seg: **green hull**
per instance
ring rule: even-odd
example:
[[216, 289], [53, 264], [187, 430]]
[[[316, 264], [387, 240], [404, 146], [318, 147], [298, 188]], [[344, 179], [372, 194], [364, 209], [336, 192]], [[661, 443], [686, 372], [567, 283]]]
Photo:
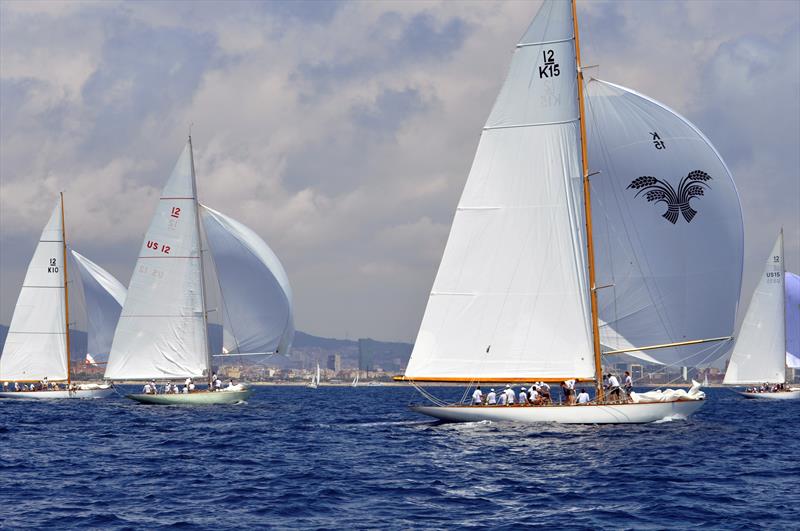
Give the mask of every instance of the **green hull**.
[[199, 405], [222, 404], [235, 404], [246, 400], [253, 393], [249, 388], [241, 391], [222, 391], [212, 392], [204, 391], [186, 394], [161, 394], [157, 395], [140, 393], [127, 395], [127, 397], [135, 401], [146, 404], [163, 405]]

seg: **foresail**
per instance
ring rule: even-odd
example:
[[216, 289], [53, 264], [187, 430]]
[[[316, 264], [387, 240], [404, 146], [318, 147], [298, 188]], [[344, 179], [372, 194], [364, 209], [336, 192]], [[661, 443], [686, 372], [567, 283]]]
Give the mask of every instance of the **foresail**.
[[515, 50], [507, 77], [486, 124], [458, 207], [405, 376], [409, 379], [447, 379], [594, 378], [585, 255], [580, 140], [572, 12], [569, 0], [545, 2]]
[[786, 365], [791, 368], [800, 369], [800, 276], [790, 272], [785, 272], [785, 293], [786, 349]]
[[59, 200], [53, 211], [30, 261], [13, 315], [0, 359], [0, 380], [40, 380], [46, 377], [51, 380], [66, 380], [68, 376], [64, 276], [63, 266], [64, 249], [61, 200]]
[[780, 383], [785, 382], [785, 363], [786, 359], [784, 309], [784, 286], [782, 240], [782, 233], [776, 241], [768, 258], [763, 272], [749, 304], [730, 359], [723, 384]]
[[88, 354], [96, 361], [105, 361], [110, 351], [114, 334], [127, 290], [113, 275], [76, 251], [71, 249], [73, 260], [80, 275], [86, 307], [88, 342]]
[[235, 220], [206, 206], [201, 206], [201, 218], [212, 255], [221, 294], [222, 320], [226, 332], [225, 336], [233, 339], [233, 344], [226, 342], [225, 346], [228, 354], [263, 353], [288, 353], [294, 334], [292, 293], [286, 273], [278, 258], [265, 242], [252, 230]]
[[[600, 336], [606, 346], [624, 341], [637, 348], [733, 336], [743, 265], [743, 230], [740, 203], [731, 174], [712, 144], [694, 125], [664, 105], [623, 87], [594, 79], [586, 85], [589, 165], [592, 176], [592, 208], [600, 320], [609, 324]], [[647, 355], [667, 364], [704, 365], [728, 352], [731, 341], [711, 341], [688, 346], [647, 350]], [[643, 358], [641, 350], [627, 353]]]
[[155, 214], [145, 236], [129, 285], [127, 294], [114, 337], [105, 375], [107, 379], [135, 379], [200, 377], [207, 368], [207, 346], [202, 291], [199, 232], [197, 223], [196, 196], [191, 156], [191, 145], [187, 144], [162, 192]]

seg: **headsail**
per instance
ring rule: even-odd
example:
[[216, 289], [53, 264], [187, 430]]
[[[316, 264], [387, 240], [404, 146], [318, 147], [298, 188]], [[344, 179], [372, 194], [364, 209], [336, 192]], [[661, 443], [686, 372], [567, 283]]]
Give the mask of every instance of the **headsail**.
[[785, 365], [786, 361], [784, 307], [783, 238], [782, 232], [775, 243], [768, 259], [763, 273], [750, 302], [738, 335], [723, 383], [728, 384], [781, 383], [785, 382]]
[[800, 276], [790, 272], [785, 272], [785, 292], [786, 348], [786, 365], [791, 368], [800, 369]]
[[206, 338], [196, 194], [191, 149], [188, 142], [163, 190], [153, 219], [144, 239], [129, 286], [114, 338], [105, 375], [107, 379], [133, 379], [199, 377], [208, 367], [208, 347]]
[[405, 377], [409, 379], [498, 379], [593, 378], [595, 374], [590, 325], [583, 212], [579, 117], [573, 20], [570, 2], [547, 0], [516, 47], [508, 75], [485, 126], [452, 226]]
[[28, 267], [10, 325], [0, 361], [0, 380], [40, 380], [46, 377], [51, 381], [68, 379], [66, 315], [64, 273], [64, 249], [62, 205], [60, 199], [52, 212], [49, 220], [43, 231]]
[[74, 250], [70, 251], [80, 275], [86, 305], [88, 342], [88, 349], [87, 356], [91, 357], [93, 361], [102, 361], [106, 359], [110, 351], [114, 334], [127, 290], [115, 277], [95, 263]]
[[[592, 177], [592, 197], [597, 285], [610, 287], [598, 290], [599, 317], [609, 325], [601, 331], [602, 344], [614, 347], [625, 344], [642, 347], [733, 336], [743, 263], [743, 235], [741, 207], [729, 169], [709, 141], [693, 124], [664, 105], [624, 87], [593, 79], [587, 85], [587, 125], [590, 171], [598, 173]], [[646, 351], [659, 362], [687, 365], [702, 364], [723, 355], [730, 347], [730, 340]], [[627, 353], [642, 358], [643, 351]]]
[[287, 275], [278, 258], [265, 242], [251, 229], [224, 214], [202, 205], [200, 210], [205, 232], [213, 258], [221, 294], [222, 321], [228, 335], [234, 339], [236, 343], [224, 345], [230, 354], [259, 353], [288, 353], [294, 334], [292, 294]]

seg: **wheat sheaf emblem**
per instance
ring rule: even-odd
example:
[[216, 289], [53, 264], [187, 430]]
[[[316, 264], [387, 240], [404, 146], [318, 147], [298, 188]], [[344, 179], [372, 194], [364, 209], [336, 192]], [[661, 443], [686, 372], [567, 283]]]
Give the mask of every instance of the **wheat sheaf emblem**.
[[642, 193], [647, 202], [666, 203], [667, 210], [662, 216], [670, 222], [675, 225], [680, 213], [689, 224], [698, 212], [689, 205], [692, 198], [705, 196], [705, 189], [712, 189], [708, 183], [713, 178], [703, 171], [696, 170], [691, 172], [681, 180], [676, 191], [670, 183], [652, 176], [641, 176], [633, 180], [626, 189], [638, 190], [635, 197], [639, 197]]

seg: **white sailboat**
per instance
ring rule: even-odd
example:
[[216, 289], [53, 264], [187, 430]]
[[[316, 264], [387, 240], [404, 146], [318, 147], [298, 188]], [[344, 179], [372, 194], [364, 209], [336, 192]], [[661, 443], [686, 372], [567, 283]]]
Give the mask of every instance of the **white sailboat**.
[[[143, 242], [114, 337], [105, 376], [109, 380], [165, 381], [206, 378], [209, 382], [209, 389], [181, 393], [159, 394], [135, 393], [127, 396], [136, 401], [153, 404], [212, 404], [241, 402], [251, 394], [251, 389], [243, 384], [233, 385], [212, 392], [213, 360], [250, 355], [263, 356], [288, 351], [294, 334], [291, 292], [285, 272], [275, 254], [255, 232], [230, 217], [198, 203], [191, 138], [187, 144], [162, 192], [159, 204]], [[213, 355], [208, 338], [207, 283], [213, 283], [220, 296], [218, 312], [229, 343], [222, 346], [223, 354]], [[204, 235], [212, 258], [206, 268], [202, 247]]]
[[321, 379], [321, 376], [319, 362], [316, 365], [316, 372], [312, 376], [310, 383], [306, 386], [309, 388], [315, 389], [319, 387]]
[[359, 380], [360, 372], [361, 371], [357, 372], [351, 384], [352, 387], [357, 387], [359, 383]]
[[732, 353], [723, 383], [727, 385], [783, 385], [788, 390], [756, 392], [747, 391], [740, 393], [747, 398], [780, 399], [800, 399], [800, 388], [792, 388], [787, 385], [787, 367], [797, 359], [789, 353], [788, 338], [791, 333], [799, 335], [800, 316], [796, 313], [787, 312], [787, 287], [783, 248], [783, 231], [781, 231], [766, 262], [765, 269], [753, 294]]
[[[0, 398], [61, 399], [103, 398], [113, 393], [111, 386], [104, 384], [74, 384], [72, 380], [70, 330], [69, 326], [70, 292], [64, 210], [62, 193], [43, 231], [27, 271], [14, 312], [0, 361], [0, 380], [5, 382]], [[102, 344], [108, 329], [115, 325], [114, 304], [99, 307], [101, 298], [116, 290], [116, 295], [124, 298], [124, 287], [120, 294], [117, 280], [97, 265], [73, 251], [82, 276], [88, 275], [83, 284], [88, 316], [88, 337], [90, 346]], [[43, 381], [49, 382], [49, 389], [13, 391], [20, 384], [37, 384]], [[105, 285], [96, 289], [88, 283], [97, 278], [106, 279]], [[105, 319], [98, 322], [95, 314], [97, 310], [109, 312]], [[55, 390], [53, 384], [64, 383]]]
[[[479, 384], [523, 382], [594, 382], [597, 397], [590, 405], [521, 407], [448, 405], [420, 406], [414, 410], [447, 421], [513, 420], [519, 422], [602, 423], [644, 423], [671, 417], [687, 417], [702, 406], [704, 395], [697, 384], [690, 390], [630, 396], [633, 403], [608, 403], [602, 394], [603, 356], [624, 353], [654, 362], [669, 363], [720, 351], [731, 338], [741, 277], [742, 243], [741, 210], [730, 173], [710, 142], [687, 120], [661, 104], [624, 87], [594, 80], [585, 87], [581, 69], [574, 1], [546, 0], [517, 46], [508, 75], [483, 130], [406, 372], [397, 379], [414, 383], [435, 381]], [[655, 210], [653, 204], [663, 203], [667, 212]], [[713, 193], [707, 193], [708, 181], [713, 181]], [[603, 229], [592, 233], [593, 221]], [[597, 301], [603, 287], [609, 294]]]

